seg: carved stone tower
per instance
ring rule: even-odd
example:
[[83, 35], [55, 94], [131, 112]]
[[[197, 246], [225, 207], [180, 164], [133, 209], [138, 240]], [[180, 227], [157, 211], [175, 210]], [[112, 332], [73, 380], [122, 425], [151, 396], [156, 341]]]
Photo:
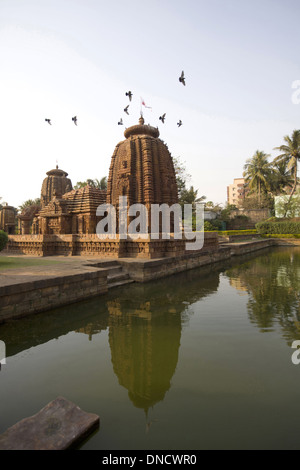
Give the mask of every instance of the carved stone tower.
[[51, 201], [54, 196], [60, 197], [64, 194], [72, 190], [72, 182], [68, 177], [67, 179], [68, 173], [60, 169], [56, 165], [56, 169], [51, 170], [46, 173], [47, 177], [43, 180], [41, 192], [41, 207], [43, 208]]
[[111, 160], [107, 189], [107, 203], [118, 207], [119, 200], [119, 196], [126, 196], [128, 205], [139, 203], [145, 205], [149, 211], [151, 204], [164, 204], [172, 205], [178, 202], [178, 193], [175, 172], [172, 158], [167, 146], [159, 137], [159, 130], [149, 125], [145, 125], [142, 115], [139, 120], [139, 124], [126, 129], [124, 133], [126, 140], [119, 143], [116, 147]]

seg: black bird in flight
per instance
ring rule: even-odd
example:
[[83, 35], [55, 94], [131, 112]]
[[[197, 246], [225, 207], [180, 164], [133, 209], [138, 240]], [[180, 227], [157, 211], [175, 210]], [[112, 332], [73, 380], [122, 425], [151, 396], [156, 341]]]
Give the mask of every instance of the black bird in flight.
[[132, 100], [132, 97], [133, 95], [131, 91], [129, 91], [124, 94], [127, 96], [128, 96], [130, 101]]
[[178, 123], [177, 124], [179, 128], [182, 124], [182, 121], [180, 119]]
[[158, 118], [162, 121], [163, 124], [165, 120], [166, 113], [163, 114], [163, 115]]
[[72, 117], [72, 120], [77, 127], [77, 116], [73, 116], [75, 117]]
[[118, 123], [118, 125], [123, 125], [123, 122], [122, 117]]
[[185, 87], [185, 82], [184, 71], [182, 71], [180, 78], [179, 76], [179, 80]]
[[51, 125], [51, 120], [46, 118], [45, 121], [48, 122], [49, 125]]
[[128, 105], [124, 108], [124, 112], [128, 115], [129, 115], [128, 110], [129, 105]]

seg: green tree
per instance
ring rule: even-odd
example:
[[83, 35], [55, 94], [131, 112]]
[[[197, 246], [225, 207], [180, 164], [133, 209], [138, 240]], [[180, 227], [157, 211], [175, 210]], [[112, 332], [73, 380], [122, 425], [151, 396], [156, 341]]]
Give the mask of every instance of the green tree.
[[300, 130], [294, 130], [291, 137], [287, 135], [284, 138], [285, 144], [275, 148], [275, 150], [280, 150], [281, 154], [277, 156], [274, 160], [275, 163], [280, 162], [284, 162], [290, 170], [293, 177], [293, 186], [290, 195], [289, 201], [290, 201], [297, 188], [298, 179], [297, 177], [298, 163], [300, 160]]
[[192, 186], [191, 185], [189, 189], [183, 189], [181, 193], [180, 202], [180, 203], [183, 207], [184, 204], [190, 204], [193, 206], [193, 210], [196, 206], [196, 203], [200, 203], [204, 201], [206, 198], [206, 196], [197, 197], [198, 195], [198, 190], [196, 189]]
[[300, 209], [300, 191], [299, 191], [295, 193], [294, 194], [292, 198], [288, 197], [290, 196], [284, 195], [280, 198], [279, 199], [276, 204], [276, 213], [278, 217], [284, 217], [282, 218], [288, 217], [290, 218], [299, 217]]
[[257, 150], [253, 156], [253, 157], [247, 160], [244, 166], [244, 171], [243, 175], [245, 179], [246, 185], [249, 189], [251, 193], [257, 193], [259, 204], [260, 202], [262, 194], [266, 194], [270, 188], [271, 170], [271, 164], [268, 160], [269, 155], [268, 155], [262, 151]]
[[195, 230], [197, 229], [196, 225], [196, 203], [200, 203], [206, 199], [206, 196], [197, 197], [198, 195], [198, 190], [196, 189], [192, 186], [191, 185], [189, 189], [183, 189], [180, 196], [179, 201], [180, 206], [181, 204], [182, 210], [182, 214], [183, 218], [187, 216], [184, 212], [184, 204], [188, 204], [192, 206], [192, 220], [185, 219], [185, 223], [191, 224], [194, 231]]
[[216, 203], [216, 205], [213, 201], [209, 201], [205, 203], [205, 208], [209, 210], [220, 214], [223, 209], [223, 207], [221, 203]]
[[236, 205], [231, 204], [227, 204], [225, 208], [221, 211], [220, 217], [222, 221], [227, 222], [229, 222], [230, 221], [232, 212], [237, 210], [238, 209]]
[[87, 179], [86, 181], [82, 182], [78, 181], [74, 187], [74, 189], [79, 189], [88, 185], [94, 188], [105, 190], [107, 189], [107, 177], [102, 177], [100, 180], [96, 179]]
[[40, 198], [35, 198], [37, 199], [29, 199], [24, 202], [24, 203], [19, 206], [19, 211], [21, 212], [25, 209], [31, 206], [35, 205], [39, 206], [40, 204]]
[[247, 195], [244, 200], [242, 206], [242, 208], [246, 210], [267, 208], [271, 210], [271, 212], [274, 208], [274, 199], [270, 193], [265, 193], [261, 194], [260, 199], [258, 195], [259, 194], [253, 193], [248, 195]]
[[191, 177], [191, 175], [187, 173], [187, 170], [184, 162], [182, 162], [180, 157], [173, 157], [173, 162], [175, 173], [178, 191], [178, 195], [180, 200], [181, 198], [182, 193], [185, 189], [186, 191], [186, 186], [189, 181], [190, 181]]
[[272, 170], [270, 180], [270, 190], [273, 195], [274, 196], [282, 194], [286, 194], [287, 189], [293, 187], [293, 178], [291, 170], [288, 166], [288, 162], [284, 160], [280, 160], [273, 163]]

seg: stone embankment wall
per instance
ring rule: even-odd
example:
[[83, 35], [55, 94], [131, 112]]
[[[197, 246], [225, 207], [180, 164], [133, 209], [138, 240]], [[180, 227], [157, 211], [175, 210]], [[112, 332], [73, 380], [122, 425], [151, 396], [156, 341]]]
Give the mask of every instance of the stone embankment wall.
[[79, 272], [70, 274], [64, 273], [41, 278], [41, 279], [30, 280], [30, 276], [26, 279], [18, 280], [18, 277], [14, 278], [13, 274], [9, 275], [6, 284], [3, 280], [0, 289], [0, 323], [10, 319], [48, 310], [106, 293], [108, 289], [107, 282], [107, 271], [94, 268], [84, 268]]
[[131, 278], [138, 282], [146, 282], [199, 267], [215, 263], [229, 259], [233, 256], [237, 256], [254, 252], [275, 245], [277, 241], [267, 239], [265, 240], [255, 240], [244, 243], [230, 244], [220, 246], [218, 250], [205, 250], [197, 252], [191, 252], [181, 256], [177, 256], [172, 258], [152, 260], [119, 260], [118, 263], [122, 265], [123, 271], [128, 273]]

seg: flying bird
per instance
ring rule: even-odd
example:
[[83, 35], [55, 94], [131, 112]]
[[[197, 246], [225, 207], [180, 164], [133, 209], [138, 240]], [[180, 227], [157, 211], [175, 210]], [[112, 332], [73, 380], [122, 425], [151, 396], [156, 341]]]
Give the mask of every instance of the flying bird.
[[72, 120], [77, 127], [77, 116], [73, 116], [75, 117], [72, 117]]
[[128, 115], [129, 115], [128, 111], [129, 105], [128, 105], [124, 108], [124, 112]]
[[184, 71], [182, 71], [180, 78], [179, 76], [179, 80], [185, 87], [185, 82]]
[[158, 118], [162, 121], [163, 124], [165, 120], [166, 113], [163, 114], [163, 115]]
[[123, 122], [122, 117], [118, 123], [118, 125], [123, 125]]
[[182, 124], [182, 121], [180, 119], [178, 123], [177, 124], [179, 128]]
[[132, 97], [133, 95], [131, 91], [129, 91], [124, 94], [127, 96], [128, 96], [130, 101], [132, 100]]
[[49, 125], [51, 125], [51, 120], [46, 118], [45, 121], [48, 122]]

